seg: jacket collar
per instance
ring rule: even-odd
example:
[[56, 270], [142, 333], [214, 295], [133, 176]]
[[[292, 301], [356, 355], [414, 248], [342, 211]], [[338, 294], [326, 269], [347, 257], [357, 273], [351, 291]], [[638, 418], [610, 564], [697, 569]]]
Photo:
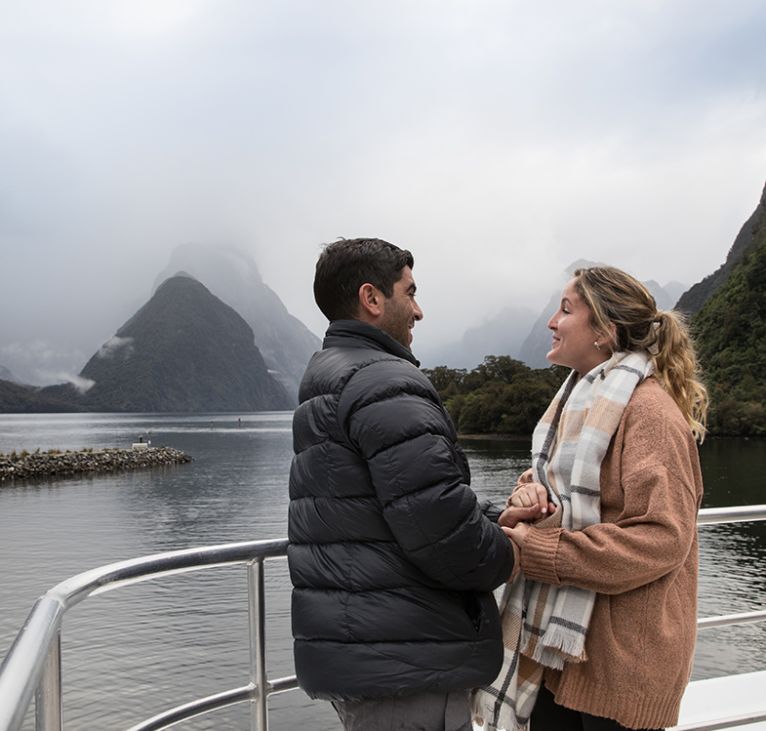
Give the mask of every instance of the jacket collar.
[[331, 321], [323, 342], [323, 350], [331, 347], [370, 348], [389, 353], [406, 360], [419, 367], [420, 363], [414, 356], [409, 348], [405, 347], [382, 330], [365, 322], [353, 320], [337, 320]]

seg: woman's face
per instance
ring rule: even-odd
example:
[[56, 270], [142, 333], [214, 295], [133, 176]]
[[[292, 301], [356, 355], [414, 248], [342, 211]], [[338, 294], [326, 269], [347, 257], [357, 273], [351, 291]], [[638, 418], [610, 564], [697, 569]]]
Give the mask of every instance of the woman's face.
[[[576, 290], [574, 278], [563, 289], [560, 306], [547, 323], [547, 327], [552, 331], [552, 346], [546, 357], [551, 363], [575, 369], [582, 376], [610, 357], [611, 349], [608, 338], [596, 332], [591, 325], [591, 311]], [[600, 347], [594, 346], [597, 341]]]

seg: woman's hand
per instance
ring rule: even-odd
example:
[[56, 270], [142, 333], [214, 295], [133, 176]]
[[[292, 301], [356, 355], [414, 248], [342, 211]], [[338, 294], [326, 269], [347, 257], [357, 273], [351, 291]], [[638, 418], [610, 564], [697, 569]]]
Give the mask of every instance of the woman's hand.
[[527, 483], [534, 482], [534, 472], [533, 468], [529, 468], [520, 475], [517, 480], [517, 485], [521, 485]]
[[519, 508], [537, 506], [539, 513], [538, 517], [543, 517], [555, 511], [556, 507], [548, 498], [548, 492], [544, 485], [536, 482], [527, 482], [518, 486], [507, 500], [507, 506]]

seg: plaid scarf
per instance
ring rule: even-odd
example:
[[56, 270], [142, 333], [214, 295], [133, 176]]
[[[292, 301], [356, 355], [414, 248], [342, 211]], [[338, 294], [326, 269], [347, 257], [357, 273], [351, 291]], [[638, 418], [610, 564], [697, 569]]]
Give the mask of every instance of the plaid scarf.
[[[532, 442], [532, 464], [536, 481], [546, 486], [550, 500], [558, 509], [535, 524], [541, 527], [560, 527], [572, 532], [600, 522], [600, 468], [605, 454], [622, 417], [622, 413], [637, 385], [653, 372], [650, 355], [642, 352], [617, 352], [582, 378], [573, 371], [562, 385], [535, 429]], [[506, 586], [500, 608], [504, 643], [504, 658], [500, 675], [491, 685], [475, 692], [473, 704], [475, 718], [486, 724], [485, 731], [500, 729], [515, 731], [525, 729], [542, 682], [544, 667], [563, 669], [564, 663], [586, 661], [584, 643], [595, 598], [594, 592], [571, 586], [557, 586], [526, 580], [521, 573], [513, 583]]]

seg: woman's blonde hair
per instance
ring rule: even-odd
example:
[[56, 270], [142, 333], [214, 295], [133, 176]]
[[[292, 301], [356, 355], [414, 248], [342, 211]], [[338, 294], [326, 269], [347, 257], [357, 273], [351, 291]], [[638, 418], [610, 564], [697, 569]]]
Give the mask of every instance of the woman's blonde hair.
[[686, 419], [696, 439], [702, 442], [705, 434], [708, 403], [707, 391], [699, 378], [699, 367], [693, 344], [683, 315], [676, 311], [658, 311], [654, 298], [643, 284], [630, 275], [614, 267], [603, 266], [579, 269], [574, 272], [575, 288], [591, 310], [594, 330], [614, 338], [615, 351], [645, 350], [651, 355], [658, 381], [674, 400]]

